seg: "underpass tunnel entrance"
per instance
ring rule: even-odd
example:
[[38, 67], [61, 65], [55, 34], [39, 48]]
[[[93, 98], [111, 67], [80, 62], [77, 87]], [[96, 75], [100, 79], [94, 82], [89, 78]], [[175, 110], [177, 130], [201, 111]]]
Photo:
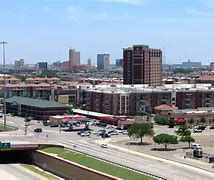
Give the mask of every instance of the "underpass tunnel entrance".
[[0, 164], [18, 163], [29, 164], [31, 164], [32, 159], [31, 161], [32, 152], [34, 151], [30, 150], [12, 150], [10, 151], [0, 151]]

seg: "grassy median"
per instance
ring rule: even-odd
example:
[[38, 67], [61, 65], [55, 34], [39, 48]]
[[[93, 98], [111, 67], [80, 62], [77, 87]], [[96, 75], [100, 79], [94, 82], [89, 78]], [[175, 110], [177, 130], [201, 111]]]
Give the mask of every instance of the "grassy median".
[[[4, 124], [0, 123], [0, 131], [4, 131]], [[6, 131], [9, 131], [10, 129], [7, 125], [6, 127]]]
[[131, 170], [124, 168], [105, 162], [96, 159], [92, 157], [89, 157], [85, 155], [71, 151], [66, 150], [61, 148], [51, 147], [50, 148], [46, 148], [41, 151], [43, 151], [49, 153], [56, 154], [60, 157], [79, 164], [87, 167], [116, 177], [126, 180], [152, 180], [155, 178], [149, 177], [140, 173], [135, 172]]
[[0, 130], [4, 130], [4, 125], [0, 123]]

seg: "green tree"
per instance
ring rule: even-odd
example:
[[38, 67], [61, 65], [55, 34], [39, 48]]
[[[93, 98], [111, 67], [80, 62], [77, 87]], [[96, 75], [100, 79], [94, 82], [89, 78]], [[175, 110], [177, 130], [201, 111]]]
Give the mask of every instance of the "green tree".
[[168, 135], [170, 134], [161, 133], [163, 134], [159, 134], [153, 137], [154, 142], [159, 144], [163, 144], [165, 146], [165, 150], [167, 150], [167, 146], [170, 144], [176, 144], [178, 143], [177, 136], [173, 135]]
[[69, 115], [73, 114], [73, 112], [74, 108], [75, 108], [73, 104], [70, 104], [68, 108], [67, 112]]
[[214, 119], [213, 117], [212, 122], [214, 125]]
[[19, 78], [21, 82], [23, 82], [27, 79], [26, 78], [25, 76], [20, 76], [22, 77], [17, 77]]
[[168, 125], [169, 125], [169, 120], [166, 116], [160, 115], [156, 114], [158, 115], [155, 115], [154, 120], [157, 124]]
[[154, 131], [153, 130], [150, 126], [151, 125], [145, 124], [138, 124], [136, 123], [132, 125], [128, 130], [128, 136], [131, 137], [139, 138], [141, 139], [140, 143], [141, 142], [142, 145], [142, 139], [144, 136], [152, 136], [154, 135]]
[[190, 143], [195, 141], [195, 140], [191, 135], [191, 131], [189, 130], [187, 126], [183, 125], [181, 125], [178, 130], [177, 134], [180, 136], [181, 136], [180, 141], [183, 142], [188, 142], [189, 146], [190, 149]]
[[185, 135], [187, 136], [182, 136], [180, 139], [181, 142], [188, 142], [189, 147], [190, 149], [190, 144], [191, 142], [195, 142], [195, 139], [190, 135]]
[[41, 74], [40, 73], [39, 77], [46, 77], [50, 78], [58, 76], [57, 75], [57, 71], [53, 70], [43, 70]]
[[169, 128], [174, 128], [175, 124], [175, 120], [174, 119], [170, 119], [169, 122]]
[[192, 117], [189, 121], [190, 125], [191, 128], [193, 123], [194, 123], [194, 119]]
[[178, 130], [177, 133], [179, 136], [186, 136], [191, 135], [191, 131], [189, 130], [187, 126], [183, 125], [181, 125]]
[[206, 119], [203, 115], [200, 119], [201, 124], [202, 123], [205, 123], [206, 121]]
[[178, 73], [182, 73], [187, 74], [193, 72], [193, 69], [189, 68], [177, 68], [173, 69], [173, 71], [175, 74]]

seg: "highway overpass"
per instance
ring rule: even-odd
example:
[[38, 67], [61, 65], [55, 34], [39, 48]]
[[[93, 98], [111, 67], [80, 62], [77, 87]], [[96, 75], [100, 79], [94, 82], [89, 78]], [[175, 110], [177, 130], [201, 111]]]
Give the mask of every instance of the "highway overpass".
[[[42, 148], [46, 147], [57, 146], [62, 147], [64, 146], [48, 143], [11, 143], [8, 148], [0, 148], [0, 162], [1, 164], [10, 163], [27, 163], [31, 164], [32, 163], [31, 158], [33, 152]], [[3, 144], [2, 142], [1, 144]]]
[[92, 180], [96, 179], [103, 180], [115, 180], [120, 179], [109, 175], [80, 165], [75, 163], [70, 162], [65, 160], [48, 154], [37, 150], [40, 150], [41, 148], [54, 146], [63, 147], [62, 145], [58, 145], [49, 143], [15, 143], [10, 145], [10, 148], [5, 149], [0, 147], [0, 164], [9, 164], [13, 163], [30, 164], [37, 166], [56, 175], [65, 179], [83, 179]]

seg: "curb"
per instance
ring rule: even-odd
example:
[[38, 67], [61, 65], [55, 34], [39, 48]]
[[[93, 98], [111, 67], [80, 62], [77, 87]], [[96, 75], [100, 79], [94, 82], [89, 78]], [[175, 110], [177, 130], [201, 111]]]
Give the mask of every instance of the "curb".
[[156, 158], [164, 160], [169, 161], [169, 163], [174, 163], [172, 162], [180, 164], [181, 167], [183, 165], [199, 169], [203, 171], [206, 171], [206, 173], [211, 173], [212, 177], [213, 175], [213, 171], [211, 170], [207, 170], [207, 169], [192, 165], [184, 162], [184, 163], [179, 161], [166, 158], [161, 157], [156, 155], [152, 155], [138, 152], [136, 152], [132, 150], [131, 151], [127, 149], [118, 147], [119, 146], [112, 145], [109, 141], [109, 146], [118, 150], [126, 152], [127, 151], [132, 154], [139, 154], [137, 155], [141, 154], [143, 156], [152, 156], [147, 158]]

